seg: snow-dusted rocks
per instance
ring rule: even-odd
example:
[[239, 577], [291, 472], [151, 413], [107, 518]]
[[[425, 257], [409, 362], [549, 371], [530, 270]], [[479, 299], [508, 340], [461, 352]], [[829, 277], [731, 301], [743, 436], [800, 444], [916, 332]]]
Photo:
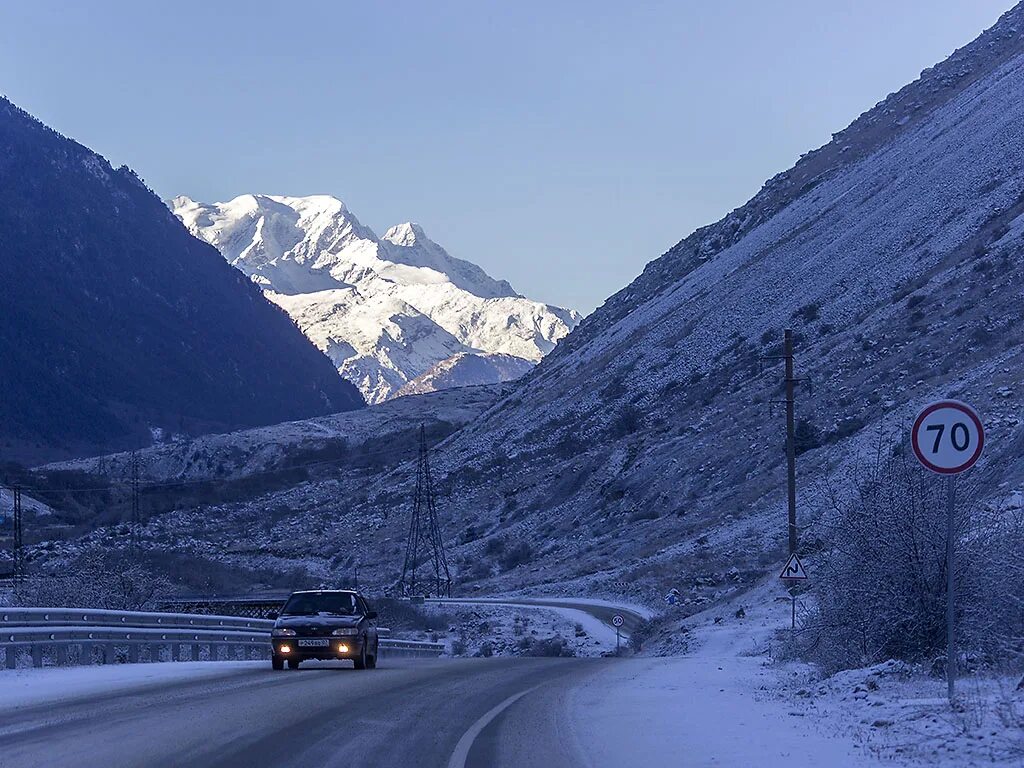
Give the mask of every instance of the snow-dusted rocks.
[[[356, 384], [370, 403], [383, 401], [439, 364], [464, 354], [517, 357], [519, 374], [524, 373], [580, 322], [579, 313], [528, 300], [516, 293], [508, 282], [493, 279], [475, 264], [451, 257], [443, 248], [429, 239], [418, 224], [406, 223], [390, 228], [381, 239], [357, 220], [340, 199], [328, 196], [295, 197], [244, 195], [225, 203], [203, 204], [182, 196], [171, 201], [171, 207], [192, 233], [217, 247], [226, 259], [263, 288], [268, 297], [284, 309], [314, 343], [330, 357], [342, 374]], [[505, 378], [494, 365], [494, 382]]]
[[528, 372], [534, 366], [530, 361], [510, 355], [490, 354], [458, 353], [432, 367], [424, 374], [408, 382], [396, 393], [400, 396], [415, 394], [422, 394], [443, 389], [487, 384], [514, 380]]

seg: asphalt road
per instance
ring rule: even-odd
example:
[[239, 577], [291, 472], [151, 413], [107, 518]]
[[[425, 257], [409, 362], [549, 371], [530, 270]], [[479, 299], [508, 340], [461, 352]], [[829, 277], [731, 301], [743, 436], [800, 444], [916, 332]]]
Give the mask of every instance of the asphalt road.
[[105, 694], [47, 706], [0, 711], [0, 766], [13, 768], [48, 767], [232, 766], [257, 767], [386, 766], [393, 768], [567, 768], [581, 764], [566, 721], [565, 696], [574, 686], [618, 660], [497, 658], [454, 660], [383, 660], [378, 670], [356, 671], [341, 662], [275, 672], [262, 665], [228, 671], [222, 676], [150, 687], [133, 693]]

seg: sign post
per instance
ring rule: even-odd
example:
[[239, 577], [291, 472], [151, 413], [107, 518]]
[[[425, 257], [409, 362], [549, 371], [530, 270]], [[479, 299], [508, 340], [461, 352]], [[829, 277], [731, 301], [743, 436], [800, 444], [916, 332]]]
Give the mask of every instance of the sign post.
[[946, 504], [947, 524], [946, 547], [947, 591], [946, 620], [947, 644], [946, 670], [948, 699], [953, 702], [956, 675], [955, 618], [955, 507], [956, 475], [972, 467], [981, 456], [984, 446], [984, 428], [976, 411], [965, 403], [954, 400], [944, 400], [931, 403], [920, 412], [914, 422], [911, 435], [912, 448], [918, 461], [930, 471], [946, 476]]
[[789, 591], [791, 599], [791, 629], [795, 630], [796, 582], [801, 581], [805, 581], [809, 578], [805, 569], [797, 554], [794, 551], [785, 565], [779, 577], [787, 587]]
[[618, 656], [620, 652], [620, 629], [624, 623], [624, 619], [619, 613], [612, 616], [612, 623], [616, 631], [616, 655]]

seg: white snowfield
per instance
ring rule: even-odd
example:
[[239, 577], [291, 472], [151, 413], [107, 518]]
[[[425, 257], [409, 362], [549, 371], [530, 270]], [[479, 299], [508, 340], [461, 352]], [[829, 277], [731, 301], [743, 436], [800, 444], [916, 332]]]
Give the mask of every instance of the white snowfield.
[[1024, 757], [1024, 693], [1014, 691], [1019, 676], [964, 676], [958, 683], [962, 705], [952, 710], [945, 698], [945, 682], [892, 660], [865, 669], [847, 670], [825, 678], [807, 663], [771, 661], [770, 650], [780, 643], [776, 632], [789, 629], [790, 604], [778, 580], [772, 575], [751, 590], [681, 621], [675, 638], [686, 637], [686, 652], [680, 656], [630, 659], [588, 679], [569, 694], [568, 704], [577, 747], [590, 766], [642, 765], [657, 766], [725, 766], [854, 768], [859, 766], [900, 765], [961, 767], [980, 765], [1021, 767]]
[[788, 619], [788, 607], [772, 601], [771, 589], [762, 589], [747, 598], [761, 603], [748, 608], [745, 620], [715, 624], [714, 617], [727, 613], [727, 607], [717, 606], [686, 621], [692, 650], [684, 656], [632, 659], [590, 679], [570, 695], [569, 702], [578, 748], [592, 766], [636, 765], [661, 766], [714, 766], [772, 768], [815, 765], [824, 768], [853, 768], [878, 764], [860, 750], [852, 737], [831, 723], [825, 726], [771, 693], [779, 688], [780, 670], [766, 666], [764, 652], [770, 632]]
[[475, 264], [454, 258], [427, 237], [418, 224], [406, 223], [390, 228], [382, 238], [360, 223], [339, 198], [323, 195], [303, 197], [243, 195], [225, 203], [203, 204], [181, 196], [171, 201], [171, 208], [193, 234], [217, 247], [228, 261], [261, 285], [269, 298], [283, 308], [307, 335], [363, 393], [369, 403], [380, 402], [439, 363], [462, 353], [503, 354], [535, 363], [580, 322], [579, 313], [532, 301], [517, 294], [508, 282], [493, 279]]

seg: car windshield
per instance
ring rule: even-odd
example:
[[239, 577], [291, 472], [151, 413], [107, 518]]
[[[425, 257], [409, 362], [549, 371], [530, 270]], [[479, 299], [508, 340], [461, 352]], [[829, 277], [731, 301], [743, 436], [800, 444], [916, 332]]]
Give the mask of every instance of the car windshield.
[[325, 592], [323, 593], [301, 593], [292, 595], [282, 610], [282, 615], [313, 615], [320, 614], [343, 615], [354, 615], [357, 611], [357, 603], [354, 594], [341, 592]]

